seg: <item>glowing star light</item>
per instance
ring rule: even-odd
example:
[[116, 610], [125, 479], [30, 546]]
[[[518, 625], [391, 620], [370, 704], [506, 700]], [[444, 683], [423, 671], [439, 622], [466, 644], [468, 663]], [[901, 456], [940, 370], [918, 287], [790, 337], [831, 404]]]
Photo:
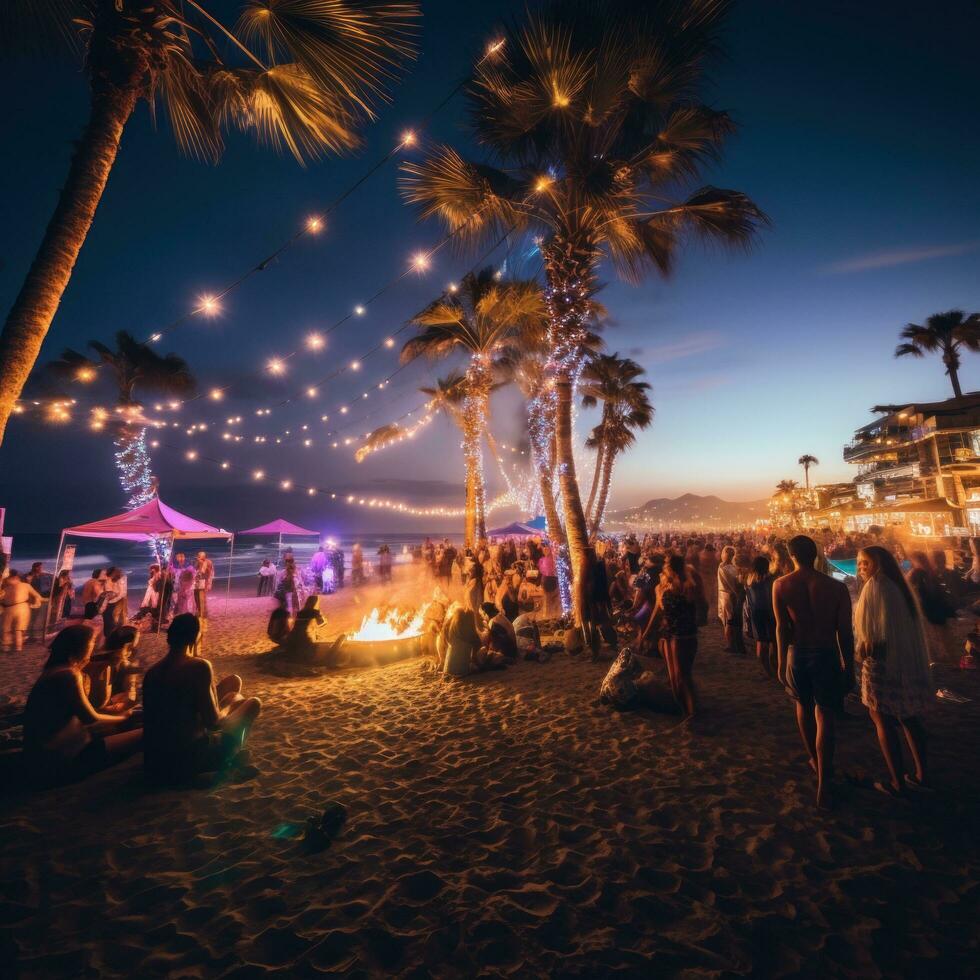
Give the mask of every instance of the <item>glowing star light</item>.
[[355, 315], [359, 316], [363, 316], [366, 311], [363, 305], [358, 304], [354, 307], [353, 311]]
[[317, 387], [309, 387], [306, 391], [307, 397], [311, 398], [316, 398], [319, 393]]
[[325, 339], [319, 333], [310, 333], [306, 339], [306, 344], [307, 348], [314, 351], [323, 349], [325, 345]]
[[210, 294], [203, 294], [199, 299], [199, 307], [195, 312], [201, 313], [209, 317], [216, 316], [221, 310], [220, 302], [216, 297]]
[[77, 371], [76, 376], [77, 380], [84, 383], [94, 380], [96, 373], [94, 369], [90, 367], [84, 366]]
[[416, 134], [410, 129], [403, 132], [401, 146], [404, 147], [409, 147], [415, 145], [417, 138]]
[[280, 358], [273, 358], [268, 361], [267, 366], [268, 371], [275, 375], [282, 375], [285, 371], [285, 364]]
[[426, 271], [430, 268], [431, 262], [429, 255], [424, 252], [416, 252], [411, 259], [411, 265], [417, 272], [421, 273]]
[[306, 226], [306, 230], [311, 234], [317, 234], [323, 229], [323, 219], [318, 216], [310, 216], [307, 221]]
[[210, 391], [209, 396], [213, 401], [219, 401], [223, 399], [224, 395], [223, 390], [219, 388], [215, 388]]

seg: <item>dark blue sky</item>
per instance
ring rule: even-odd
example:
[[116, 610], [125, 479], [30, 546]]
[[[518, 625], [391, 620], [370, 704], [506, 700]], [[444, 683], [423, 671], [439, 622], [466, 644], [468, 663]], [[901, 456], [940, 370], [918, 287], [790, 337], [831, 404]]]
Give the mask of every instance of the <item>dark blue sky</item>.
[[[951, 307], [980, 310], [980, 138], [977, 127], [980, 8], [973, 0], [950, 0], [929, 11], [917, 2], [745, 2], [730, 19], [726, 60], [715, 68], [709, 102], [732, 113], [742, 127], [709, 181], [750, 193], [774, 221], [750, 255], [728, 256], [694, 247], [683, 255], [673, 280], [609, 286], [602, 297], [616, 319], [607, 343], [647, 365], [657, 408], [657, 421], [618, 470], [613, 507], [692, 490], [740, 500], [764, 495], [778, 478], [798, 476], [795, 459], [805, 451], [820, 457], [817, 480], [849, 478], [839, 450], [875, 402], [944, 397], [949, 385], [937, 360], [895, 362], [891, 355], [902, 324]], [[124, 328], [144, 336], [188, 310], [201, 292], [218, 289], [287, 237], [424, 117], [480, 54], [496, 23], [522, 4], [424, 1], [420, 57], [366, 133], [366, 149], [353, 158], [324, 160], [305, 169], [235, 136], [216, 168], [179, 156], [162, 119], [155, 130], [144, 105], [131, 122], [105, 196], [41, 358]], [[230, 383], [238, 398], [219, 407], [203, 401], [180, 412], [187, 422], [241, 414], [246, 433], [275, 432], [350, 402], [349, 418], [378, 413], [349, 434], [392, 420], [421, 401], [415, 389], [434, 375], [425, 364], [401, 372], [384, 393], [363, 401], [360, 394], [396, 366], [393, 352], [382, 353], [311, 401], [256, 420], [253, 410], [300, 389], [393, 332], [474, 259], [440, 252], [429, 275], [407, 279], [330, 337], [326, 352], [294, 359], [283, 382], [271, 382], [261, 368], [269, 358], [295, 349], [308, 331], [330, 325], [404, 268], [410, 254], [439, 240], [437, 225], [421, 225], [398, 198], [395, 166], [387, 166], [335, 213], [323, 235], [298, 247], [231, 296], [218, 319], [188, 323], [160, 346], [188, 358], [203, 388]], [[16, 295], [65, 176], [71, 144], [86, 118], [86, 87], [76, 68], [38, 63], [7, 65], [0, 73], [7, 93], [0, 234], [0, 297], [5, 309]], [[9, 506], [8, 527], [46, 531], [109, 513], [121, 505], [108, 441], [77, 427], [58, 430], [15, 419], [0, 454], [0, 503]], [[264, 469], [272, 476], [419, 503], [457, 503], [462, 473], [457, 434], [439, 420], [413, 442], [355, 465], [349, 449], [224, 445], [211, 434], [194, 438], [198, 451]], [[211, 521], [239, 527], [281, 514], [328, 529], [369, 524], [408, 529], [410, 522], [284, 493], [161, 449], [156, 460], [166, 500]], [[429, 138], [460, 143], [463, 103], [459, 96], [430, 124]], [[513, 395], [502, 394], [494, 404], [494, 431], [508, 443], [518, 432], [519, 409]], [[509, 260], [518, 273], [534, 271], [517, 246]], [[976, 388], [976, 363], [966, 361], [963, 387]], [[167, 438], [183, 450], [189, 440], [177, 433]]]

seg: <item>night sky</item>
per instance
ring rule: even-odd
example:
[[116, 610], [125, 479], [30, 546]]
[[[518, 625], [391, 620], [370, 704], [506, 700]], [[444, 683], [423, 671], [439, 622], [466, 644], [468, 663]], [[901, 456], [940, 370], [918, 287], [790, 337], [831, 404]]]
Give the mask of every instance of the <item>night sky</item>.
[[[816, 480], [848, 479], [840, 448], [877, 402], [947, 398], [950, 389], [939, 358], [893, 360], [900, 327], [947, 308], [980, 309], [980, 143], [977, 55], [980, 9], [976, 2], [825, 2], [744, 2], [729, 22], [726, 59], [713, 70], [708, 103], [731, 112], [742, 127], [707, 182], [748, 192], [774, 222], [749, 255], [726, 255], [693, 246], [681, 256], [674, 279], [629, 286], [610, 282], [602, 297], [614, 317], [607, 346], [642, 361], [654, 387], [656, 423], [617, 468], [612, 508], [688, 491], [744, 500], [766, 496], [781, 477], [803, 478], [795, 461], [804, 451], [820, 458]], [[352, 158], [327, 158], [306, 168], [233, 135], [221, 164], [210, 166], [178, 155], [162, 115], [155, 128], [143, 104], [128, 126], [114, 172], [40, 360], [127, 328], [142, 338], [192, 308], [199, 293], [217, 290], [283, 241], [417, 124], [463, 76], [502, 20], [524, 5], [424, 0], [420, 57], [365, 133], [366, 147]], [[411, 254], [440, 240], [438, 224], [422, 225], [398, 197], [395, 165], [388, 165], [338, 209], [321, 237], [303, 242], [228, 298], [222, 316], [183, 325], [159, 346], [188, 359], [203, 390], [231, 383], [234, 396], [219, 406], [202, 399], [179, 413], [187, 423], [242, 414], [244, 433], [277, 432], [351, 404], [349, 436], [390, 421], [424, 401], [416, 390], [446, 368], [420, 364], [400, 372], [382, 396], [359, 397], [396, 367], [395, 349], [366, 360], [361, 371], [260, 420], [253, 411], [294, 393], [387, 337], [476, 259], [442, 251], [425, 277], [410, 276], [330, 336], [326, 351], [294, 358], [281, 382], [261, 370], [268, 359], [299, 347], [306, 332], [332, 324], [405, 269]], [[6, 310], [17, 293], [66, 175], [71, 144], [87, 116], [87, 90], [77, 66], [10, 62], [0, 71], [6, 96], [0, 231], [0, 298]], [[12, 531], [52, 530], [122, 509], [109, 440], [78, 425], [61, 429], [13, 419], [0, 455], [0, 496]], [[282, 478], [421, 504], [462, 502], [462, 460], [456, 431], [440, 419], [414, 441], [355, 465], [351, 448], [331, 450], [315, 427], [316, 448], [226, 445], [210, 433], [194, 438], [193, 448]], [[192, 443], [178, 431], [155, 456], [164, 500], [205, 520], [236, 528], [282, 515], [321, 528], [429, 529], [435, 522], [385, 516], [281, 491], [182, 457]], [[492, 429], [507, 443], [520, 436], [519, 400], [506, 393], [495, 396]], [[460, 146], [463, 99], [458, 95], [431, 123], [426, 136]], [[514, 241], [507, 271], [527, 275], [537, 268], [528, 241]], [[977, 387], [976, 358], [963, 365], [963, 389]], [[501, 482], [487, 459], [492, 491]]]

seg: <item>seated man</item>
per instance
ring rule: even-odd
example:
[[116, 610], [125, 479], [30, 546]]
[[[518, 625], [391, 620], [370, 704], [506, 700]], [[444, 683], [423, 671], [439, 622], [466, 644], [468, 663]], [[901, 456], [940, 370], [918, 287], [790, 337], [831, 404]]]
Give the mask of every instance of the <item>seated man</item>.
[[488, 650], [493, 653], [499, 653], [506, 661], [513, 662], [518, 658], [518, 642], [514, 624], [500, 612], [495, 604], [486, 601], [481, 607], [483, 613], [487, 620], [489, 633]]
[[236, 757], [260, 711], [259, 699], [242, 697], [242, 679], [233, 674], [215, 685], [211, 663], [195, 655], [200, 634], [200, 622], [194, 614], [186, 613], [175, 617], [167, 632], [168, 650], [163, 659], [147, 672], [143, 683], [144, 767], [150, 777], [163, 782], [182, 782], [200, 773], [217, 771], [227, 767]]

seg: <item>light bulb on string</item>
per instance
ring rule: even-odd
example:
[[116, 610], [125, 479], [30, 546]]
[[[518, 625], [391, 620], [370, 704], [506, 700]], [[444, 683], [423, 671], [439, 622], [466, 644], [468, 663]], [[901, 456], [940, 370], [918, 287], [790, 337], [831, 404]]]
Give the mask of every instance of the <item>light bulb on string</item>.
[[323, 229], [324, 223], [322, 218], [316, 215], [312, 215], [307, 219], [306, 226], [307, 232], [314, 235], [319, 233]]
[[199, 298], [199, 307], [193, 312], [202, 314], [208, 317], [213, 317], [217, 315], [221, 312], [221, 307], [220, 302], [217, 297], [211, 294], [202, 294]]
[[308, 349], [315, 351], [323, 349], [325, 345], [325, 340], [321, 334], [313, 332], [306, 336], [306, 345]]

